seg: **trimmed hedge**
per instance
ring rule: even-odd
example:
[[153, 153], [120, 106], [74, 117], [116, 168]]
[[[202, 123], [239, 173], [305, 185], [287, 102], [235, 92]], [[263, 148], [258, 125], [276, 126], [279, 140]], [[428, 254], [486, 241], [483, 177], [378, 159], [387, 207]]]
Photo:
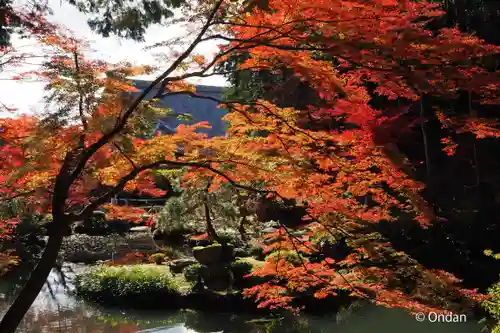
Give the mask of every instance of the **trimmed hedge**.
[[153, 304], [157, 301], [165, 302], [169, 297], [173, 298], [181, 293], [181, 283], [173, 277], [164, 266], [140, 265], [118, 266], [111, 266], [101, 265], [95, 266], [75, 277], [75, 288], [78, 295], [90, 300], [102, 303], [121, 305], [127, 305], [142, 302]]

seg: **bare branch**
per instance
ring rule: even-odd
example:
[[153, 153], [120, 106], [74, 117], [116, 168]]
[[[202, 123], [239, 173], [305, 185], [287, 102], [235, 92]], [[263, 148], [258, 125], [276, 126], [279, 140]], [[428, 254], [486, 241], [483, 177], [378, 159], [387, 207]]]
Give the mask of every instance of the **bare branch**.
[[84, 95], [83, 90], [81, 85], [80, 70], [78, 54], [76, 50], [73, 53], [74, 62], [75, 66], [75, 80], [79, 96], [78, 104], [78, 108], [80, 119], [82, 123], [83, 128], [85, 132], [88, 130], [88, 126], [87, 121], [85, 118], [83, 102], [84, 102]]
[[[209, 27], [213, 24], [213, 20], [215, 16], [219, 10], [224, 0], [218, 0], [209, 15], [207, 21], [204, 25], [195, 39], [190, 45], [173, 63], [170, 68], [176, 69], [192, 52], [199, 43], [202, 42], [203, 38]], [[164, 90], [169, 80], [165, 78], [162, 82], [157, 93], [156, 98]]]

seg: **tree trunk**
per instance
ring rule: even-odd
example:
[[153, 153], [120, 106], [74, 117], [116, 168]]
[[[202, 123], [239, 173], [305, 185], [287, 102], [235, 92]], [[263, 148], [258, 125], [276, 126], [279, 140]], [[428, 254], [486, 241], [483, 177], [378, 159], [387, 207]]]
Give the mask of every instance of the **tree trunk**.
[[56, 261], [59, 251], [61, 247], [64, 234], [63, 230], [56, 230], [49, 237], [46, 247], [40, 260], [36, 267], [32, 272], [28, 280], [19, 294], [13, 303], [3, 317], [0, 323], [0, 333], [14, 333], [44, 285]]
[[[426, 133], [425, 125], [427, 120], [426, 117], [424, 122], [423, 120], [420, 126], [422, 134], [424, 148], [425, 162], [427, 180], [428, 182], [431, 178], [432, 166], [430, 160], [427, 132]], [[420, 102], [420, 117], [423, 118], [425, 117], [425, 110], [423, 102], [423, 95], [421, 95]]]
[[467, 1], [465, 0], [455, 0], [454, 3], [455, 7], [457, 24], [458, 24], [461, 31], [468, 31], [469, 29], [467, 10]]
[[240, 221], [239, 225], [238, 230], [243, 241], [243, 242], [247, 242], [248, 240], [246, 233], [245, 226], [246, 219], [246, 215], [243, 215], [240, 220]]

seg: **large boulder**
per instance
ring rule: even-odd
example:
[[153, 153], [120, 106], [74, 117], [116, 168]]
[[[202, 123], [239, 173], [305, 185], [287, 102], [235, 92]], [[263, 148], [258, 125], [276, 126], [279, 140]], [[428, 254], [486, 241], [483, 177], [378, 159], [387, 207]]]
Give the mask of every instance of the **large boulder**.
[[217, 265], [202, 266], [201, 270], [201, 274], [204, 283], [207, 288], [212, 290], [219, 291], [227, 290], [231, 285], [232, 282], [231, 279], [230, 269], [228, 265], [220, 264], [215, 264]]
[[148, 252], [155, 251], [157, 247], [152, 237], [150, 232], [134, 232], [128, 234], [126, 240], [127, 238], [127, 246], [135, 251], [143, 252]]
[[172, 273], [182, 273], [185, 268], [194, 264], [196, 264], [199, 262], [193, 258], [185, 258], [183, 259], [178, 259], [170, 261], [168, 264]]
[[199, 246], [193, 248], [193, 254], [195, 258], [200, 264], [205, 265], [209, 265], [223, 262], [223, 247], [219, 244], [213, 244], [205, 247]]
[[234, 246], [230, 244], [222, 245], [218, 243], [215, 243], [208, 246], [202, 247], [193, 247], [193, 254], [200, 264], [204, 265], [208, 265], [222, 263], [228, 263], [234, 260]]

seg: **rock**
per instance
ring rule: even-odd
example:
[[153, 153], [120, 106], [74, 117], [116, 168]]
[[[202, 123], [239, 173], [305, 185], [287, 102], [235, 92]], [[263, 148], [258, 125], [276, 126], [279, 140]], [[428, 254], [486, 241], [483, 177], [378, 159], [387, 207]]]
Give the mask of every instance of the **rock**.
[[136, 251], [154, 251], [157, 247], [152, 237], [150, 232], [136, 232], [128, 234], [127, 239], [127, 244], [128, 246]]
[[144, 226], [136, 226], [138, 227], [133, 227], [129, 229], [129, 232], [149, 232], [151, 231], [150, 227]]
[[201, 270], [201, 274], [204, 283], [207, 288], [213, 290], [217, 291], [221, 291], [225, 290], [229, 288], [231, 284], [231, 278], [230, 271], [228, 266], [223, 264], [216, 264], [218, 265], [203, 266]]
[[264, 229], [263, 228], [262, 233], [273, 233], [277, 231], [278, 231], [278, 229], [271, 227], [269, 227]]
[[93, 216], [94, 217], [104, 219], [106, 218], [106, 212], [105, 212], [101, 210], [95, 210], [95, 212], [94, 210], [92, 214]]
[[268, 238], [263, 240], [262, 243], [266, 245], [269, 245], [274, 243], [278, 241], [279, 241], [279, 237], [271, 237], [273, 238]]
[[221, 244], [214, 244], [209, 246], [203, 247], [197, 247], [193, 248], [193, 252], [194, 256], [199, 263], [203, 265], [208, 265], [216, 263], [219, 263], [223, 261], [223, 250]]
[[168, 264], [172, 273], [182, 273], [185, 268], [191, 265], [196, 264], [199, 262], [193, 258], [186, 258], [184, 259], [177, 259], [169, 262]]

